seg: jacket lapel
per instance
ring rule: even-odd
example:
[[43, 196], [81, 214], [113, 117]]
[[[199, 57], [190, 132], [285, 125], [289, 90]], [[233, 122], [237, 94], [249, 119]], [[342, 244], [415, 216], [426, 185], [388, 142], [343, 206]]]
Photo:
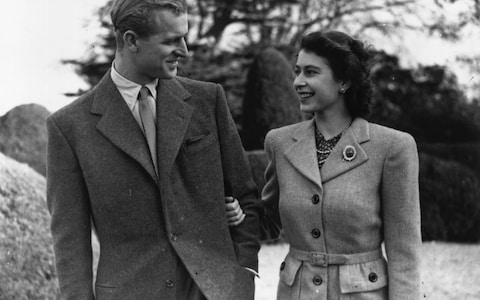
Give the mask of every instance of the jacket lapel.
[[286, 159], [303, 175], [321, 188], [322, 188], [321, 180], [315, 148], [316, 149], [313, 124], [314, 120], [313, 118], [312, 120], [301, 123], [301, 125], [292, 136], [294, 142], [285, 152]]
[[[322, 182], [324, 183], [358, 166], [368, 160], [368, 157], [361, 144], [368, 141], [370, 139], [369, 135], [368, 122], [363, 119], [357, 118], [343, 135], [326, 160], [320, 171]], [[353, 146], [355, 150], [355, 155], [351, 161], [344, 160], [343, 150], [348, 146]]]
[[157, 183], [158, 181], [149, 152], [147, 143], [139, 126], [115, 85], [111, 79], [109, 70], [97, 86], [97, 91], [94, 97], [91, 112], [102, 116], [97, 125], [97, 130], [101, 133], [117, 147], [142, 165], [142, 166]]
[[166, 179], [172, 167], [179, 150], [183, 142], [194, 108], [183, 100], [190, 97], [190, 93], [175, 79], [169, 80], [160, 80], [157, 89], [157, 158], [159, 169], [160, 180]]

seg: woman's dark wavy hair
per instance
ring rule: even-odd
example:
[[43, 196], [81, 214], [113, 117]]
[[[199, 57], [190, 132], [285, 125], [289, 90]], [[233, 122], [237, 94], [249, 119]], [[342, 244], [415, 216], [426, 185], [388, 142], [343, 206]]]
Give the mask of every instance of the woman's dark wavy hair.
[[347, 108], [352, 117], [368, 117], [373, 99], [374, 91], [374, 87], [370, 78], [370, 72], [369, 68], [370, 54], [368, 50], [361, 41], [352, 38], [346, 34], [338, 31], [321, 32], [317, 31], [306, 35], [301, 39], [300, 49], [310, 52], [327, 59], [335, 79], [351, 83], [345, 94], [345, 99]]

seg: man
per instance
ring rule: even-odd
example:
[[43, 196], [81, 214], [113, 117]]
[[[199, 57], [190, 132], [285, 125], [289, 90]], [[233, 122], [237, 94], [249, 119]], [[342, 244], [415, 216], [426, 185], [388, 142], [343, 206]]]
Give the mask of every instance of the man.
[[[254, 299], [254, 273], [257, 269], [259, 203], [247, 160], [220, 86], [212, 83], [203, 83], [176, 76], [178, 60], [187, 54], [185, 40], [188, 30], [185, 0], [118, 0], [113, 3], [111, 14], [117, 41], [115, 59], [111, 69], [94, 89], [48, 118], [49, 143], [48, 148], [47, 199], [51, 216], [57, 269], [62, 297], [66, 299], [209, 299]], [[224, 196], [236, 197], [247, 215], [240, 226], [229, 229], [225, 213]], [[92, 226], [97, 233], [101, 248], [96, 280], [93, 290], [91, 235]]]

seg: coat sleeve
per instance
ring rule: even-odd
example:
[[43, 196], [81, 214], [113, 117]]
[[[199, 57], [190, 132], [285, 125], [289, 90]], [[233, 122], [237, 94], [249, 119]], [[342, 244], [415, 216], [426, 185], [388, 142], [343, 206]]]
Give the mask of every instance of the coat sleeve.
[[230, 227], [230, 231], [232, 238], [238, 262], [241, 266], [258, 271], [258, 252], [260, 248], [259, 240], [260, 236], [260, 229], [259, 220], [261, 209], [257, 188], [253, 180], [249, 163], [234, 122], [229, 111], [223, 89], [219, 84], [217, 87], [216, 119], [224, 177], [224, 185], [226, 196], [232, 196], [237, 198], [246, 216], [243, 222], [238, 226]]
[[384, 164], [382, 183], [382, 196], [385, 246], [388, 262], [389, 290], [389, 299], [420, 299], [420, 282], [421, 245], [420, 212], [418, 178], [419, 169], [418, 154], [416, 144], [412, 136], [403, 133], [399, 138], [393, 140]]
[[264, 213], [261, 222], [261, 240], [270, 240], [279, 238], [282, 226], [279, 213], [279, 188], [276, 167], [275, 157], [272, 142], [271, 134], [268, 133], [265, 138], [265, 149], [268, 159], [268, 163], [265, 172], [265, 177], [266, 183], [262, 191], [262, 202], [264, 209]]
[[67, 139], [55, 122], [52, 116], [47, 121], [48, 138], [47, 157], [47, 202], [49, 211], [51, 215], [51, 228], [53, 239], [57, 273], [60, 285], [61, 299], [94, 299], [92, 285], [92, 259], [90, 213], [89, 199], [77, 158]]

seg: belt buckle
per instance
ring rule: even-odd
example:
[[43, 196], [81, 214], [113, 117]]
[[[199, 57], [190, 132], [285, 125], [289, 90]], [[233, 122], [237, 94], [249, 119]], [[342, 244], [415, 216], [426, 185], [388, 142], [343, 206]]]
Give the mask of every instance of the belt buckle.
[[326, 253], [310, 252], [309, 255], [309, 260], [311, 264], [316, 266], [327, 267], [328, 265], [328, 260], [327, 255]]

